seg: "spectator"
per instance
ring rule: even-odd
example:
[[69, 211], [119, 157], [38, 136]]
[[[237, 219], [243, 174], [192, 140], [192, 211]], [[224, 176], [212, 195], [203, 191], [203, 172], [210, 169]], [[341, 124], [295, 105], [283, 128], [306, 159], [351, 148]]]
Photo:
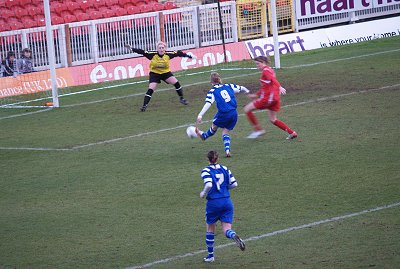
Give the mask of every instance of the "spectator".
[[24, 74], [33, 72], [33, 64], [31, 50], [28, 48], [26, 48], [22, 51], [21, 58], [17, 60], [17, 69], [19, 74]]
[[9, 51], [5, 60], [2, 61], [3, 73], [3, 75], [4, 77], [13, 76], [17, 74], [16, 69], [16, 63], [15, 54], [13, 51]]

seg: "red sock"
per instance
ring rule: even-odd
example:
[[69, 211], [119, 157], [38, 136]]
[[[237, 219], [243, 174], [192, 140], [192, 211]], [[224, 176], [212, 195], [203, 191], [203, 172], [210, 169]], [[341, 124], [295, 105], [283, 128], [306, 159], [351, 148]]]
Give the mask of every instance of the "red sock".
[[251, 124], [255, 127], [256, 130], [261, 130], [261, 127], [260, 127], [257, 119], [252, 111], [250, 111], [246, 113], [246, 115]]
[[279, 120], [275, 120], [275, 122], [273, 124], [279, 128], [289, 133], [290, 134], [294, 133], [293, 132], [293, 130], [288, 127], [285, 123]]

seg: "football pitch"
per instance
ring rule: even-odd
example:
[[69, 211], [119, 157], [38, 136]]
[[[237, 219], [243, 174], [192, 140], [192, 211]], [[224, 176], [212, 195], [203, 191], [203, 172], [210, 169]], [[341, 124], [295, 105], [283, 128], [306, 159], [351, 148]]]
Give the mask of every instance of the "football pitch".
[[[173, 87], [161, 83], [145, 113], [139, 112], [147, 86], [146, 78], [68, 89], [69, 93], [87, 91], [81, 94], [60, 97], [61, 108], [50, 110], [32, 110], [0, 109], [0, 268], [296, 268], [398, 268], [400, 260], [400, 36], [346, 46], [329, 48], [282, 56], [277, 77], [288, 92], [282, 99], [282, 108], [278, 116], [299, 134], [297, 140], [287, 141], [285, 133], [270, 123], [265, 112], [255, 113], [268, 132], [254, 141], [245, 138], [252, 130], [241, 108], [249, 101], [245, 95], [237, 95], [239, 116], [238, 124], [231, 134], [232, 158], [224, 158], [221, 131], [206, 141], [187, 138], [185, 131], [188, 125], [193, 125], [210, 88], [209, 77], [212, 67], [175, 73], [183, 86], [188, 106], [181, 105]], [[238, 188], [231, 191], [235, 212], [233, 227], [247, 244], [244, 253], [223, 235], [218, 224], [215, 240], [215, 263], [205, 264], [201, 259], [206, 256], [204, 210], [205, 200], [198, 198], [203, 186], [200, 171], [207, 165], [206, 153], [213, 148], [221, 153], [220, 163], [229, 167], [238, 181]], [[215, 66], [225, 82], [247, 86], [254, 93], [259, 87], [259, 73], [252, 60]], [[214, 105], [206, 114], [201, 129], [208, 129], [215, 111]]]

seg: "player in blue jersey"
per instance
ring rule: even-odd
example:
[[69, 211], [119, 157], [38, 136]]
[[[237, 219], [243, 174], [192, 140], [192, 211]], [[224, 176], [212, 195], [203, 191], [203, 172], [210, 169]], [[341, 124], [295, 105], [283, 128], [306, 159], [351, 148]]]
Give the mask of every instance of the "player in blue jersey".
[[206, 197], [207, 201], [206, 208], [206, 241], [208, 256], [204, 258], [205, 262], [214, 262], [214, 239], [217, 221], [221, 222], [222, 229], [226, 237], [232, 239], [243, 252], [245, 249], [245, 244], [232, 228], [232, 224], [234, 211], [234, 207], [231, 199], [229, 190], [234, 188], [238, 185], [235, 178], [229, 169], [225, 166], [218, 164], [218, 153], [215, 151], [210, 151], [207, 156], [209, 163], [209, 165], [202, 170], [201, 174], [204, 184], [204, 189], [201, 191], [200, 196], [202, 198]]
[[229, 131], [233, 130], [237, 122], [238, 115], [237, 110], [237, 104], [235, 96], [235, 93], [245, 92], [246, 94], [250, 92], [246, 87], [233, 84], [223, 84], [220, 75], [214, 71], [210, 76], [211, 83], [213, 86], [206, 96], [205, 103], [197, 118], [197, 123], [200, 124], [203, 116], [215, 101], [218, 111], [214, 117], [212, 124], [209, 130], [205, 132], [202, 131], [198, 128], [196, 128], [196, 132], [199, 138], [203, 140], [203, 141], [212, 136], [217, 132], [218, 128], [223, 128], [222, 133], [222, 138], [224, 145], [226, 157], [231, 157], [230, 146], [230, 138]]

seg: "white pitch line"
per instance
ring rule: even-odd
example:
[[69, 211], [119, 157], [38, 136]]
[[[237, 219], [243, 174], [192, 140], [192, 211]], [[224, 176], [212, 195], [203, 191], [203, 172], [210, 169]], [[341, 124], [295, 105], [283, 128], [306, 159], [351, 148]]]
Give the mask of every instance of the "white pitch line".
[[0, 117], [0, 120], [7, 119], [8, 119], [24, 116], [31, 115], [35, 114], [49, 111], [53, 109], [53, 107], [48, 107], [50, 108], [47, 108], [43, 110], [41, 110], [30, 112], [20, 114], [16, 114], [8, 116]]
[[[329, 63], [349, 60], [366, 57], [374, 56], [387, 53], [396, 52], [400, 50], [400, 49], [394, 49], [396, 50], [391, 50], [378, 52], [374, 53], [337, 59], [327, 61], [317, 62], [309, 64], [291, 66], [287, 67], [283, 67], [282, 69], [288, 69], [304, 67], [312, 66]], [[85, 102], [71, 105], [65, 105], [62, 107], [75, 107], [84, 105], [93, 104], [122, 99], [138, 96], [144, 96], [143, 92], [137, 93], [123, 96], [115, 97], [99, 100], [89, 102]], [[224, 78], [226, 80], [242, 77], [248, 76], [254, 74], [259, 74], [259, 72], [254, 72], [256, 73], [251, 73], [238, 75]], [[198, 82], [184, 85], [188, 87], [210, 83], [207, 81], [201, 81], [203, 82]], [[115, 87], [119, 85], [114, 85], [112, 86], [108, 86], [90, 90], [91, 91], [100, 90]], [[186, 74], [186, 76], [199, 74], [206, 73], [214, 71], [215, 70], [210, 70], [212, 71], [207, 71], [197, 72], [189, 74]], [[142, 83], [148, 81], [141, 81], [137, 82], [122, 84], [118, 86], [124, 86], [132, 84]], [[244, 68], [223, 68], [220, 70], [243, 70]], [[158, 89], [157, 92], [162, 92], [174, 90], [170, 88]], [[245, 68], [245, 69], [249, 70], [253, 70], [257, 68]]]
[[192, 124], [185, 124], [179, 126], [162, 129], [154, 131], [151, 131], [143, 133], [118, 138], [102, 141], [88, 144], [75, 146], [70, 149], [72, 150], [79, 149], [87, 147], [105, 144], [116, 142], [132, 138], [145, 136], [148, 135], [157, 134], [163, 132], [174, 130], [190, 126]]
[[[319, 225], [342, 220], [378, 211], [392, 208], [400, 206], [400, 201], [392, 204], [381, 206], [374, 208], [368, 209], [361, 211], [334, 217], [305, 224], [297, 226], [290, 227], [285, 229], [275, 231], [257, 236], [250, 237], [242, 241], [246, 241], [244, 242], [255, 241], [264, 238], [271, 237], [276, 235], [288, 233], [293, 231], [302, 230], [302, 229], [314, 227]], [[147, 268], [151, 267], [155, 265], [168, 263], [174, 261], [188, 257], [195, 256], [199, 254], [206, 253], [206, 250], [201, 250], [192, 252], [163, 259], [151, 262], [143, 265], [131, 266], [125, 269], [132, 269]], [[227, 244], [219, 245], [214, 248], [216, 249], [221, 249], [236, 244], [234, 243], [229, 243]]]
[[72, 149], [62, 148], [39, 148], [21, 147], [0, 147], [0, 150], [19, 150], [36, 151], [69, 151]]
[[[329, 63], [349, 60], [366, 57], [374, 56], [387, 53], [396, 52], [400, 50], [400, 49], [395, 49], [393, 50], [383, 51], [374, 53], [355, 56], [337, 59], [326, 61], [312, 63], [308, 64], [291, 66], [286, 67], [282, 67], [282, 69], [288, 69], [304, 67], [312, 66]], [[148, 81], [139, 81], [137, 82], [133, 82], [115, 85], [101, 87], [93, 89], [60, 95], [60, 97], [78, 94], [96, 91], [113, 88], [130, 85], [144, 83]], [[73, 105], [65, 105], [62, 107], [74, 107], [84, 105], [94, 104], [104, 102], [132, 97], [141, 95], [142, 97], [143, 93], [134, 94], [123, 96], [105, 99], [90, 102], [86, 102]], [[35, 113], [25, 113], [23, 114], [19, 114], [7, 117], [0, 118], [0, 120], [5, 119], [23, 116], [34, 114]], [[245, 69], [252, 70], [255, 68], [223, 68], [220, 70], [243, 70]], [[189, 74], [185, 74], [185, 76], [188, 76], [200, 74], [213, 71], [214, 70], [208, 71], [201, 71]], [[198, 82], [200, 83], [187, 84], [186, 86], [200, 85], [209, 82]], [[240, 75], [232, 77], [227, 77], [224, 79], [228, 79], [250, 75], [248, 74], [244, 75]], [[161, 89], [157, 91], [159, 92], [173, 90], [169, 88], [167, 89]], [[47, 98], [36, 99], [38, 100], [49, 99]]]
[[[117, 142], [137, 137], [139, 137], [175, 130], [182, 128], [185, 128], [191, 125], [194, 125], [194, 122], [185, 124], [173, 127], [161, 129], [153, 131], [131, 135], [129, 136], [116, 138], [87, 144], [82, 145], [78, 145], [67, 148], [47, 148], [43, 147], [39, 148], [21, 147], [0, 147], [0, 150], [20, 150], [43, 151], [68, 151], [80, 149], [88, 147]], [[372, 92], [400, 87], [400, 84], [396, 84], [394, 85], [384, 86], [379, 88], [364, 90], [356, 91], [332, 96], [322, 97], [315, 99], [310, 99], [310, 100], [282, 106], [282, 108], [286, 108], [314, 103], [321, 102], [333, 99], [338, 98], [359, 94]], [[211, 122], [212, 120], [207, 121], [203, 121], [202, 125], [203, 124]], [[259, 113], [263, 111], [255, 111], [255, 113]], [[246, 114], [240, 114], [237, 116], [243, 116]]]
[[289, 69], [293, 68], [306, 67], [313, 66], [326, 63], [332, 63], [347, 60], [357, 59], [360, 58], [374, 56], [382, 54], [400, 51], [400, 49], [395, 49], [393, 50], [384, 51], [368, 54], [366, 54], [355, 56], [344, 58], [340, 58], [323, 62], [319, 62], [307, 64], [299, 65], [294, 66], [282, 67], [282, 69]]
[[[111, 101], [115, 100], [122, 99], [139, 96], [144, 96], [144, 95], [145, 94], [143, 92], [131, 94], [128, 95], [115, 97], [104, 99], [93, 101], [80, 103], [76, 104], [67, 105], [61, 106], [65, 108], [68, 107], [75, 107], [84, 105], [93, 104]], [[189, 87], [199, 85], [210, 83], [207, 81], [200, 81], [202, 82], [197, 82], [189, 84], [185, 84], [185, 87]], [[223, 78], [225, 79], [231, 79], [241, 77], [249, 76], [250, 72], [249, 74], [235, 75], [237, 76], [228, 77]], [[176, 89], [169, 88], [166, 88], [162, 89], [157, 89], [157, 92], [162, 92], [174, 90]]]

